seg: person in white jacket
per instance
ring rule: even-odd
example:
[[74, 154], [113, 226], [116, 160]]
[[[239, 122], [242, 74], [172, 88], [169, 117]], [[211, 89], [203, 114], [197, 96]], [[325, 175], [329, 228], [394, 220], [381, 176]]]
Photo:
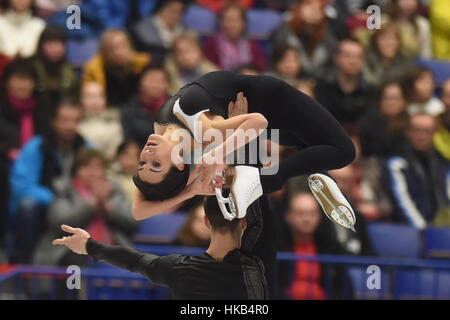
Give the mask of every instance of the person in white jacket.
[[10, 0], [6, 2], [6, 10], [0, 16], [0, 52], [10, 57], [20, 56], [24, 58], [28, 58], [34, 54], [36, 49], [39, 37], [46, 24], [44, 20], [34, 16], [31, 9], [33, 2], [32, 0]]

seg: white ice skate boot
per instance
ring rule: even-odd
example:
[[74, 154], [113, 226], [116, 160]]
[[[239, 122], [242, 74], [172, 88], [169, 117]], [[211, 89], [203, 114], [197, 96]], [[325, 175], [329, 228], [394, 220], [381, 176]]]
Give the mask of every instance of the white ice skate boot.
[[[260, 180], [259, 169], [254, 167], [240, 165], [232, 168], [234, 172], [233, 180], [230, 184], [230, 192], [228, 197], [223, 197], [221, 190], [219, 188], [215, 188], [215, 192], [218, 203], [224, 217], [226, 219], [230, 221], [236, 218], [241, 218], [245, 217], [248, 207], [263, 194], [263, 192]], [[230, 210], [226, 207], [227, 203]]]
[[313, 174], [308, 177], [309, 186], [314, 196], [321, 206], [327, 217], [334, 222], [346, 228], [348, 228], [355, 232], [354, 226], [356, 222], [356, 218], [352, 208], [339, 189], [334, 180], [327, 176], [322, 174]]

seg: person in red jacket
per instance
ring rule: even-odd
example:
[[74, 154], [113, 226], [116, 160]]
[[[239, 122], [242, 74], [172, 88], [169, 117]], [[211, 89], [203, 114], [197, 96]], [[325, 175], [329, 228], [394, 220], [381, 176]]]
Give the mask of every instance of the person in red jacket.
[[260, 71], [265, 71], [267, 64], [266, 58], [261, 46], [256, 40], [250, 40], [245, 37], [245, 33], [247, 20], [245, 9], [237, 3], [233, 3], [226, 6], [218, 15], [218, 19], [219, 31], [212, 37], [207, 39], [204, 45], [204, 54], [209, 60], [224, 70], [231, 70], [242, 65], [251, 63], [257, 67]]

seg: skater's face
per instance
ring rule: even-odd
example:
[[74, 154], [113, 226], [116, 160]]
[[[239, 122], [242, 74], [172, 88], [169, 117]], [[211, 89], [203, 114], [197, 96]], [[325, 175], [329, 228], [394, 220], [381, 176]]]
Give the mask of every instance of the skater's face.
[[305, 236], [309, 236], [313, 235], [319, 225], [321, 217], [319, 207], [316, 201], [312, 195], [307, 193], [302, 193], [292, 198], [286, 217], [286, 220], [291, 230], [294, 235]]
[[174, 164], [180, 171], [184, 169], [184, 164], [181, 162], [172, 162], [172, 149], [175, 145], [175, 142], [171, 141], [165, 137], [157, 134], [150, 135], [146, 144], [140, 154], [138, 168], [138, 174], [140, 179], [147, 183], [156, 184], [161, 182], [169, 171]]

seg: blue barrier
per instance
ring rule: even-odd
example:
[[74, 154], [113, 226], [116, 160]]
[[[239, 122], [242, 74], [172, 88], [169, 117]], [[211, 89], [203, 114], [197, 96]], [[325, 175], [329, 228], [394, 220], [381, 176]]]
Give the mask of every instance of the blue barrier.
[[[411, 258], [392, 258], [324, 255], [311, 256], [299, 255], [291, 253], [279, 252], [276, 258], [280, 261], [296, 261], [319, 262], [325, 265], [325, 273], [328, 274], [329, 268], [338, 265], [343, 266], [350, 281], [346, 286], [351, 285], [353, 294], [350, 298], [363, 299], [450, 299], [450, 260], [417, 259]], [[99, 263], [99, 267], [81, 268], [81, 275], [84, 281], [84, 294], [81, 298], [76, 290], [66, 290], [64, 299], [90, 299], [94, 300], [109, 299], [169, 299], [170, 295], [166, 288], [159, 287], [151, 283], [141, 275], [122, 270], [112, 266], [109, 267]], [[65, 282], [68, 275], [63, 267], [17, 266], [15, 269], [0, 275], [0, 299], [3, 294], [8, 283], [15, 299], [30, 298], [34, 299], [39, 298], [52, 299], [59, 298], [57, 290], [58, 286], [57, 281]], [[136, 249], [159, 255], [165, 255], [173, 253], [190, 254], [199, 254], [205, 250], [201, 248], [178, 247], [159, 245], [137, 245]], [[367, 282], [372, 273], [368, 271], [368, 266], [377, 266], [380, 270], [380, 288], [369, 289]], [[50, 283], [47, 297], [39, 296], [40, 287], [35, 282], [43, 279]], [[330, 286], [327, 282], [324, 287], [329, 290]], [[28, 285], [24, 290], [24, 284], [28, 280]]]

